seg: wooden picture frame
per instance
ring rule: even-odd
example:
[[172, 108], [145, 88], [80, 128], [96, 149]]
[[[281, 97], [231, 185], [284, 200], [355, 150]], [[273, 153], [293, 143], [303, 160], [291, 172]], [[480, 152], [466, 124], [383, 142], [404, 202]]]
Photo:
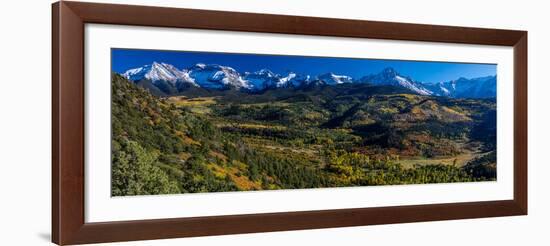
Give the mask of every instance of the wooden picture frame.
[[[60, 1], [52, 5], [52, 191], [52, 241], [60, 245], [169, 238], [245, 233], [399, 223], [520, 215], [527, 215], [527, 31], [520, 31], [397, 23], [309, 17], [243, 13], [185, 9], [73, 2]], [[399, 40], [491, 45], [514, 47], [514, 200], [364, 208], [258, 214], [162, 219], [115, 222], [86, 223], [84, 217], [84, 140], [85, 136], [84, 65], [84, 23], [93, 23], [182, 28], [310, 35]]]

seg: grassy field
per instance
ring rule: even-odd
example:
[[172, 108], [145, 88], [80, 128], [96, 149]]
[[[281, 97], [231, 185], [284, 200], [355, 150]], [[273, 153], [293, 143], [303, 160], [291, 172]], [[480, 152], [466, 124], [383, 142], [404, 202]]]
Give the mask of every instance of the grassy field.
[[168, 103], [173, 104], [177, 107], [181, 107], [190, 109], [190, 111], [194, 113], [203, 114], [210, 113], [210, 109], [208, 106], [212, 105], [217, 104], [216, 97], [203, 97], [189, 98], [185, 96], [174, 96], [166, 98]]
[[406, 168], [414, 168], [415, 166], [436, 165], [451, 165], [457, 167], [462, 167], [472, 160], [479, 157], [486, 155], [487, 153], [482, 152], [480, 148], [481, 143], [475, 142], [469, 142], [461, 141], [456, 143], [463, 152], [463, 153], [455, 155], [449, 156], [437, 156], [432, 158], [422, 157], [405, 157], [401, 158], [396, 162], [400, 164]]
[[420, 157], [407, 157], [403, 158], [395, 162], [401, 164], [405, 168], [413, 168], [416, 166], [435, 165], [439, 164], [444, 165], [452, 165], [457, 167], [461, 167], [467, 164], [468, 162], [476, 157], [482, 155], [479, 153], [464, 153], [466, 154], [461, 154], [454, 156], [440, 156], [432, 158]]

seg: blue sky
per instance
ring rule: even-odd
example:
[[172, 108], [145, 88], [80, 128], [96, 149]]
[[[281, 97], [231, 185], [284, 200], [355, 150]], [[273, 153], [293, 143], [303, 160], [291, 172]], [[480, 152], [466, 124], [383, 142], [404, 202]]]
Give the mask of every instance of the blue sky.
[[280, 74], [285, 74], [291, 71], [302, 74], [308, 74], [313, 76], [329, 72], [351, 76], [355, 78], [360, 78], [366, 75], [377, 73], [387, 67], [392, 67], [402, 75], [409, 76], [415, 80], [427, 83], [432, 83], [453, 80], [461, 77], [472, 78], [492, 75], [496, 75], [496, 64], [488, 64], [458, 63], [443, 62], [390, 60], [322, 57], [275, 55], [226, 53], [200, 52], [150, 50], [123, 49], [112, 49], [112, 70], [119, 73], [154, 62], [163, 62], [171, 64], [180, 69], [187, 68], [197, 63], [216, 64], [232, 67], [241, 73], [252, 72], [265, 68]]

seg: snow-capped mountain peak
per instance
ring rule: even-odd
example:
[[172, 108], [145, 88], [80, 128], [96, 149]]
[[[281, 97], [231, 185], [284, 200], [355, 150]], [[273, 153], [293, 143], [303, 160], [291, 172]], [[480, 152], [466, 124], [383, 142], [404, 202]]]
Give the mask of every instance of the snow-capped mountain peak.
[[293, 72], [289, 72], [289, 74], [285, 77], [281, 78], [281, 82], [286, 84], [287, 83], [291, 81], [298, 76], [297, 75], [297, 74]]
[[259, 91], [268, 88], [275, 88], [284, 87], [287, 81], [278, 74], [275, 73], [268, 69], [262, 69], [252, 73], [245, 73], [243, 79], [247, 81], [251, 90]]
[[191, 86], [217, 90], [228, 89], [235, 89], [247, 91], [261, 91], [266, 89], [291, 87], [298, 88], [305, 86], [326, 85], [338, 85], [350, 83], [368, 83], [374, 85], [387, 85], [405, 88], [417, 94], [423, 95], [478, 98], [496, 97], [496, 76], [491, 76], [469, 79], [461, 77], [455, 80], [430, 84], [418, 82], [407, 76], [400, 74], [394, 69], [390, 67], [384, 69], [378, 73], [362, 77], [358, 81], [347, 75], [338, 75], [330, 72], [315, 76], [290, 72], [285, 75], [281, 75], [265, 68], [257, 71], [240, 73], [231, 67], [213, 64], [198, 63], [181, 70], [170, 64], [159, 62], [154, 62], [143, 66], [128, 70], [120, 75], [131, 81], [138, 83], [144, 80], [149, 81], [161, 91], [168, 95], [185, 90]]
[[426, 89], [422, 84], [414, 81], [410, 78], [399, 74], [394, 68], [388, 67], [381, 72], [377, 74], [366, 76], [360, 79], [361, 82], [374, 84], [375, 85], [388, 85], [404, 87], [412, 91], [421, 95], [429, 95], [434, 94], [430, 90]]
[[445, 96], [465, 98], [485, 98], [496, 97], [496, 76], [484, 76], [486, 77], [472, 78], [470, 79], [462, 77], [458, 78], [458, 79], [445, 82], [441, 82], [431, 85], [427, 85], [427, 88], [433, 91], [433, 95], [441, 96]]
[[259, 75], [263, 75], [269, 77], [275, 77], [278, 75], [274, 73], [271, 70], [267, 69], [263, 68], [265, 69], [262, 69], [256, 72], [255, 73]]
[[388, 67], [384, 69], [381, 73], [383, 76], [384, 74], [384, 76], [389, 78], [394, 77], [398, 75], [397, 71], [393, 68], [392, 67]]
[[206, 64], [202, 63], [198, 63], [193, 66], [199, 69], [204, 69], [206, 66]]
[[338, 84], [351, 83], [353, 82], [353, 80], [350, 76], [342, 75], [337, 75], [331, 72], [330, 72], [318, 76], [317, 78], [322, 81], [329, 85], [334, 85]]
[[213, 64], [208, 64], [198, 63], [188, 69], [189, 77], [193, 78], [196, 83], [201, 87], [212, 89], [222, 89], [230, 87], [239, 88], [249, 88], [249, 85], [241, 76], [236, 70], [230, 67]]
[[188, 79], [186, 71], [182, 71], [178, 69], [174, 66], [170, 64], [164, 63], [154, 62], [151, 64], [145, 65], [141, 67], [136, 68], [127, 70], [122, 76], [132, 81], [149, 80], [154, 83], [160, 81], [170, 82], [173, 86], [174, 85], [179, 82], [185, 82], [190, 83], [195, 85], [193, 81]]

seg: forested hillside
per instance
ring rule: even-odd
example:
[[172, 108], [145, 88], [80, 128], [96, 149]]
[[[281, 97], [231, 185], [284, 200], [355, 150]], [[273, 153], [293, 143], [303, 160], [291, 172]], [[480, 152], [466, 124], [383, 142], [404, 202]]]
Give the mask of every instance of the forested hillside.
[[332, 86], [316, 85], [300, 88], [280, 88], [257, 93], [244, 93], [233, 90], [210, 91], [198, 88], [170, 97], [155, 97], [148, 90], [114, 73], [112, 81], [112, 196], [133, 195], [308, 188], [479, 181], [496, 179], [496, 107], [493, 99], [457, 99], [416, 95], [407, 90], [391, 86], [375, 86], [367, 84], [345, 84]]

